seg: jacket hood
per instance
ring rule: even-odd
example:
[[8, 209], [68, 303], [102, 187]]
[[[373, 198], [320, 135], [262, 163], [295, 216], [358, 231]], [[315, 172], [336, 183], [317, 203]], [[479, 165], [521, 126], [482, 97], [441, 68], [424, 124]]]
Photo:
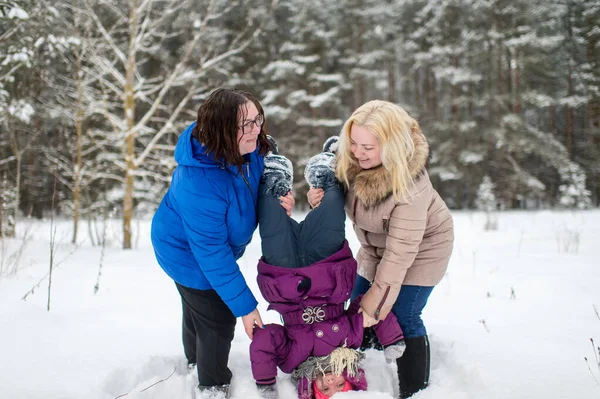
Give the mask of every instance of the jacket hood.
[[[366, 207], [371, 207], [381, 203], [392, 194], [392, 180], [391, 175], [383, 165], [370, 169], [363, 169], [358, 165], [352, 165], [348, 173], [351, 184], [353, 184], [356, 196]], [[415, 149], [413, 156], [408, 163], [409, 174], [415, 182], [424, 173], [429, 153], [429, 146], [426, 139], [418, 125], [414, 125], [411, 130], [411, 136], [414, 143]]]
[[221, 167], [225, 166], [225, 162], [219, 162], [215, 160], [212, 153], [207, 153], [205, 147], [197, 140], [192, 137], [192, 132], [197, 122], [193, 122], [190, 126], [187, 127], [179, 137], [174, 154], [176, 162], [180, 165], [195, 167]]

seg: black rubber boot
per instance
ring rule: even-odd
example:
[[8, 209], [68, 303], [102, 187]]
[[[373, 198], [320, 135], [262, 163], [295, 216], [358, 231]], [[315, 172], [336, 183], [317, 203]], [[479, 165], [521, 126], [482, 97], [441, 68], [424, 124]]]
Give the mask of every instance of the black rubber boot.
[[430, 349], [428, 337], [427, 335], [419, 337], [405, 338], [406, 349], [402, 357], [397, 359], [400, 399], [408, 398], [417, 392], [427, 387], [429, 382], [430, 366]]

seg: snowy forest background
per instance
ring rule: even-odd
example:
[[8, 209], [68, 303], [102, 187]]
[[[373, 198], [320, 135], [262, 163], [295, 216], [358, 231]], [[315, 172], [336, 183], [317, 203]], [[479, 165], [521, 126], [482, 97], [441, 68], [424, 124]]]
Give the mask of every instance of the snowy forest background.
[[131, 248], [135, 235], [135, 220], [153, 213], [169, 183], [174, 164], [173, 150], [179, 133], [196, 117], [197, 108], [207, 94], [218, 86], [240, 87], [257, 95], [265, 107], [268, 131], [278, 140], [281, 152], [294, 162], [296, 174], [296, 198], [300, 208], [307, 188], [302, 176], [304, 161], [319, 150], [325, 138], [338, 132], [343, 122], [358, 105], [375, 98], [397, 102], [418, 119], [431, 144], [430, 177], [450, 208], [521, 209], [597, 207], [600, 203], [600, 0], [321, 0], [309, 1], [287, 0], [0, 0], [0, 234], [11, 237], [20, 218], [59, 214], [73, 219], [73, 243], [84, 228], [92, 230], [96, 219], [123, 218], [123, 248]]

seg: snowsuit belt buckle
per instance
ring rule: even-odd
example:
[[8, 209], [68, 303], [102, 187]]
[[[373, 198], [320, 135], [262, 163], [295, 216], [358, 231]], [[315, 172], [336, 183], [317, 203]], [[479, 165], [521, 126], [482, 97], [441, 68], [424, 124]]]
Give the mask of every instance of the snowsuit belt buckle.
[[315, 306], [313, 307], [309, 306], [304, 309], [302, 315], [302, 319], [305, 324], [312, 324], [316, 322], [318, 323], [324, 321], [326, 316], [325, 310], [319, 306]]

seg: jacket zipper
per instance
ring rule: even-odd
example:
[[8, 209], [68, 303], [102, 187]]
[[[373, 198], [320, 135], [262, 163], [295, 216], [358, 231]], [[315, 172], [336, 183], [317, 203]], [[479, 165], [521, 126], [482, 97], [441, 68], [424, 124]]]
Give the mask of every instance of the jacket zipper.
[[[242, 176], [244, 181], [246, 185], [250, 191], [252, 196], [252, 190], [250, 185], [247, 179], [245, 174], [242, 171]], [[247, 163], [245, 163], [246, 169], [249, 178], [250, 175], [249, 172], [249, 164]]]
[[248, 181], [244, 175], [243, 178], [243, 179], [246, 185], [252, 194], [252, 192], [251, 187]]
[[[429, 382], [430, 367], [429, 363], [430, 361], [429, 357], [426, 357], [425, 362], [424, 369], [425, 367], [424, 374], [424, 380], [423, 382], [425, 387], [427, 387]], [[429, 342], [427, 337], [425, 337], [425, 346], [427, 347], [429, 346]], [[426, 353], [428, 353], [430, 348], [426, 348]]]
[[374, 316], [375, 320], [379, 320], [379, 316], [381, 309], [383, 306], [386, 300], [390, 290], [390, 286], [387, 287], [382, 300], [378, 306], [374, 314]]
[[[255, 200], [254, 197], [251, 186], [247, 179], [245, 173], [244, 175], [243, 168], [242, 169], [242, 178], [250, 192], [252, 198]], [[222, 164], [220, 169], [226, 170], [230, 173], [231, 173], [233, 174], [234, 173], [225, 166], [227, 165]], [[247, 161], [245, 164], [248, 177], [250, 176], [249, 168], [249, 164]]]

